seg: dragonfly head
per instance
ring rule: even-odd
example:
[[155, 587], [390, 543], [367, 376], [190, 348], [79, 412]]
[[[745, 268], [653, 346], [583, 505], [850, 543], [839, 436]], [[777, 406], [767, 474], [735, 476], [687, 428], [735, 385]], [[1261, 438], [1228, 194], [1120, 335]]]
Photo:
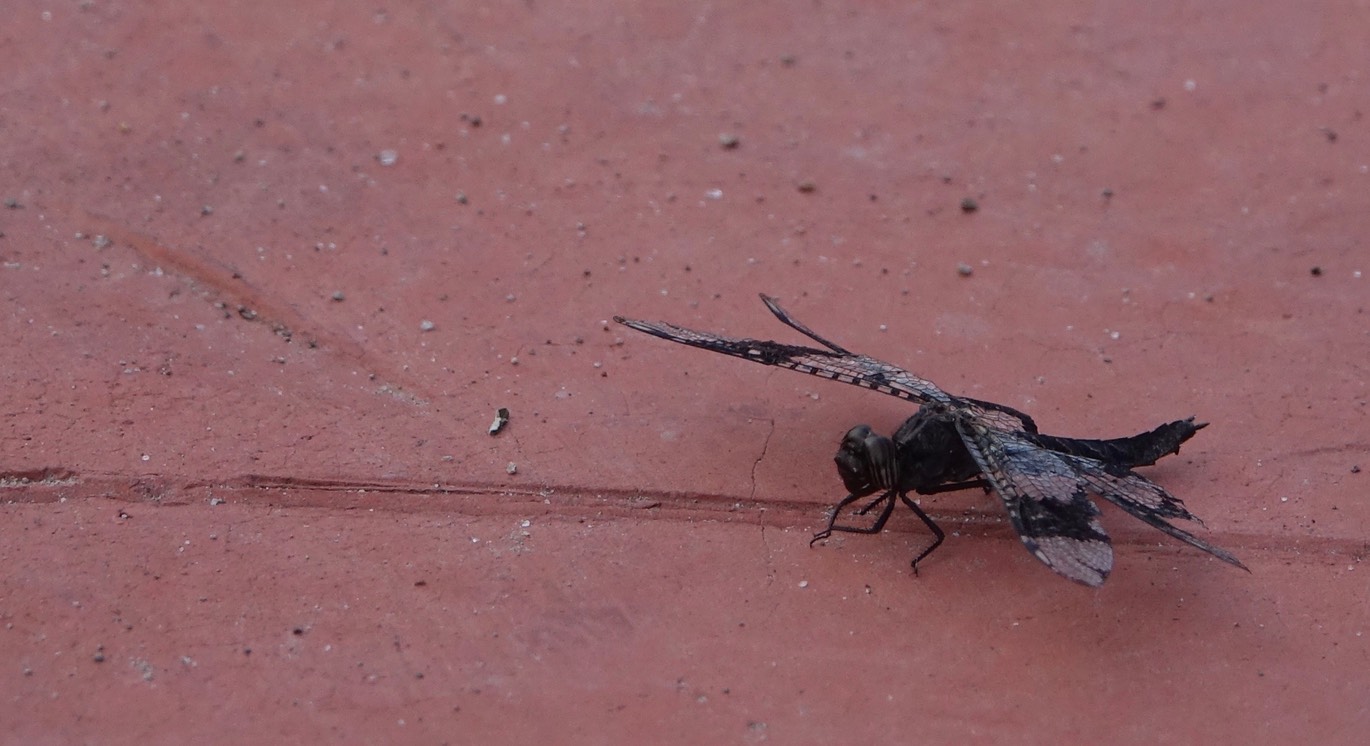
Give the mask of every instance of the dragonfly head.
[[845, 486], [852, 495], [863, 496], [882, 490], [891, 489], [897, 486], [897, 461], [895, 447], [890, 438], [876, 434], [868, 425], [859, 425], [846, 432], [835, 458], [839, 474]]

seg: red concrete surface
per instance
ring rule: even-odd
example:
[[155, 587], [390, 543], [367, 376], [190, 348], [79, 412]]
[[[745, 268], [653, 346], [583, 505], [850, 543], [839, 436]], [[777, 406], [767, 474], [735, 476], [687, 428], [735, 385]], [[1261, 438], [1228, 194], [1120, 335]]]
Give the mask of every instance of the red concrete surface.
[[[892, 743], [1361, 743], [1370, 725], [1368, 318], [1370, 291], [1370, 91], [1364, 3], [408, 3], [404, 4], [93, 2], [8, 7], [0, 101], [0, 295], [0, 725], [4, 743]], [[1208, 522], [1199, 535], [1236, 552], [1253, 570], [1243, 574], [1106, 507], [1116, 572], [1097, 592], [1059, 579], [1021, 549], [994, 497], [967, 491], [923, 501], [952, 535], [914, 578], [907, 563], [929, 536], [902, 509], [885, 534], [807, 543], [842, 490], [830, 460], [841, 434], [858, 421], [889, 431], [912, 410], [893, 398], [668, 344], [607, 323], [615, 313], [742, 335], [800, 341], [766, 314], [755, 293], [777, 294], [798, 318], [845, 345], [904, 365], [951, 391], [1027, 409], [1049, 433], [1124, 436], [1191, 413], [1213, 424], [1149, 474]], [[486, 431], [499, 406], [513, 417], [497, 437]]]

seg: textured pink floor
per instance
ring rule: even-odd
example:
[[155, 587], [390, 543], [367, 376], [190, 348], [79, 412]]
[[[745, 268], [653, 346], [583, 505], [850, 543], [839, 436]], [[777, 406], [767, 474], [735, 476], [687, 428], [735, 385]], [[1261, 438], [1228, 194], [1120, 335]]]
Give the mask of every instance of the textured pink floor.
[[[359, 5], [295, 3], [65, 3], [13, 8], [0, 32], [0, 199], [0, 739], [7, 743], [897, 743], [1361, 743], [1370, 724], [1370, 500], [1370, 276], [1370, 89], [1364, 4], [1235, 3], [535, 3]], [[994, 497], [966, 491], [923, 501], [952, 534], [915, 579], [907, 565], [929, 536], [905, 510], [883, 535], [807, 544], [842, 491], [830, 457], [852, 423], [892, 430], [912, 409], [888, 397], [656, 341], [607, 322], [614, 313], [796, 343], [755, 298], [776, 294], [799, 319], [844, 345], [906, 366], [951, 391], [1029, 410], [1047, 432], [1088, 437], [1128, 435], [1191, 413], [1212, 423], [1178, 455], [1146, 471], [1208, 522], [1198, 535], [1235, 551], [1253, 570], [1243, 574], [1106, 508], [1118, 561], [1098, 592], [1059, 579], [1022, 550]], [[499, 406], [513, 413], [504, 433], [486, 432]]]

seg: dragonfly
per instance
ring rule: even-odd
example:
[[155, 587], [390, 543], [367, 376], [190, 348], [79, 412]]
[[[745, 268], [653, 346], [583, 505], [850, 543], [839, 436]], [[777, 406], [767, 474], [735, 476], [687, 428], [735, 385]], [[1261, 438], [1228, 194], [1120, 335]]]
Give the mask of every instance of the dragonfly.
[[[1089, 587], [1101, 587], [1112, 570], [1114, 557], [1110, 538], [1099, 521], [1100, 511], [1090, 496], [1104, 499], [1164, 533], [1240, 569], [1250, 571], [1236, 556], [1168, 522], [1172, 518], [1204, 525], [1178, 498], [1134, 471], [1174, 452], [1208, 423], [1179, 419], [1134, 436], [1099, 440], [1044, 435], [1030, 416], [1007, 405], [949, 394], [930, 381], [894, 365], [846, 349], [817, 334], [785, 311], [776, 299], [762, 294], [760, 298], [777, 320], [821, 345], [822, 349], [764, 340], [734, 338], [666, 323], [614, 317], [615, 322], [662, 339], [873, 390], [918, 404], [919, 408], [887, 438], [863, 424], [851, 428], [843, 437], [834, 460], [848, 495], [830, 509], [826, 527], [812, 537], [811, 546], [837, 532], [876, 534], [883, 530], [899, 501], [910, 508], [935, 537], [911, 562], [913, 570], [944, 542], [945, 532], [908, 493], [927, 495], [976, 488], [995, 493], [1002, 501], [1014, 529], [1028, 551], [1058, 575]], [[874, 498], [850, 511], [859, 517], [878, 511], [869, 524], [838, 523], [844, 509], [874, 494]]]

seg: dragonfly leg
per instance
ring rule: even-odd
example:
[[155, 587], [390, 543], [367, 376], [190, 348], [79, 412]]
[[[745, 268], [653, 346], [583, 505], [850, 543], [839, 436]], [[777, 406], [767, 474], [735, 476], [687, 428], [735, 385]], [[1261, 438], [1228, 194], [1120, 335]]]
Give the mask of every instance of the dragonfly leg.
[[864, 516], [883, 502], [888, 501], [893, 501], [893, 497], [888, 491], [869, 503], [854, 511], [854, 515]]
[[928, 556], [943, 543], [945, 533], [921, 508], [917, 503], [909, 498], [906, 493], [900, 493], [899, 497], [908, 507], [912, 509], [915, 513], [932, 532], [935, 536], [935, 541], [912, 560], [911, 566], [916, 576], [918, 574], [918, 563]]
[[[850, 495], [834, 506], [830, 514], [828, 523], [825, 529], [816, 534], [810, 542], [810, 546], [819, 541], [830, 537], [833, 532], [843, 532], [869, 534], [874, 534], [882, 531], [893, 511], [895, 490], [889, 490], [865, 508], [868, 509], [883, 501], [886, 505], [870, 527], [837, 525], [836, 520], [842, 508], [857, 500], [863, 496]], [[864, 514], [865, 510], [859, 513]]]

